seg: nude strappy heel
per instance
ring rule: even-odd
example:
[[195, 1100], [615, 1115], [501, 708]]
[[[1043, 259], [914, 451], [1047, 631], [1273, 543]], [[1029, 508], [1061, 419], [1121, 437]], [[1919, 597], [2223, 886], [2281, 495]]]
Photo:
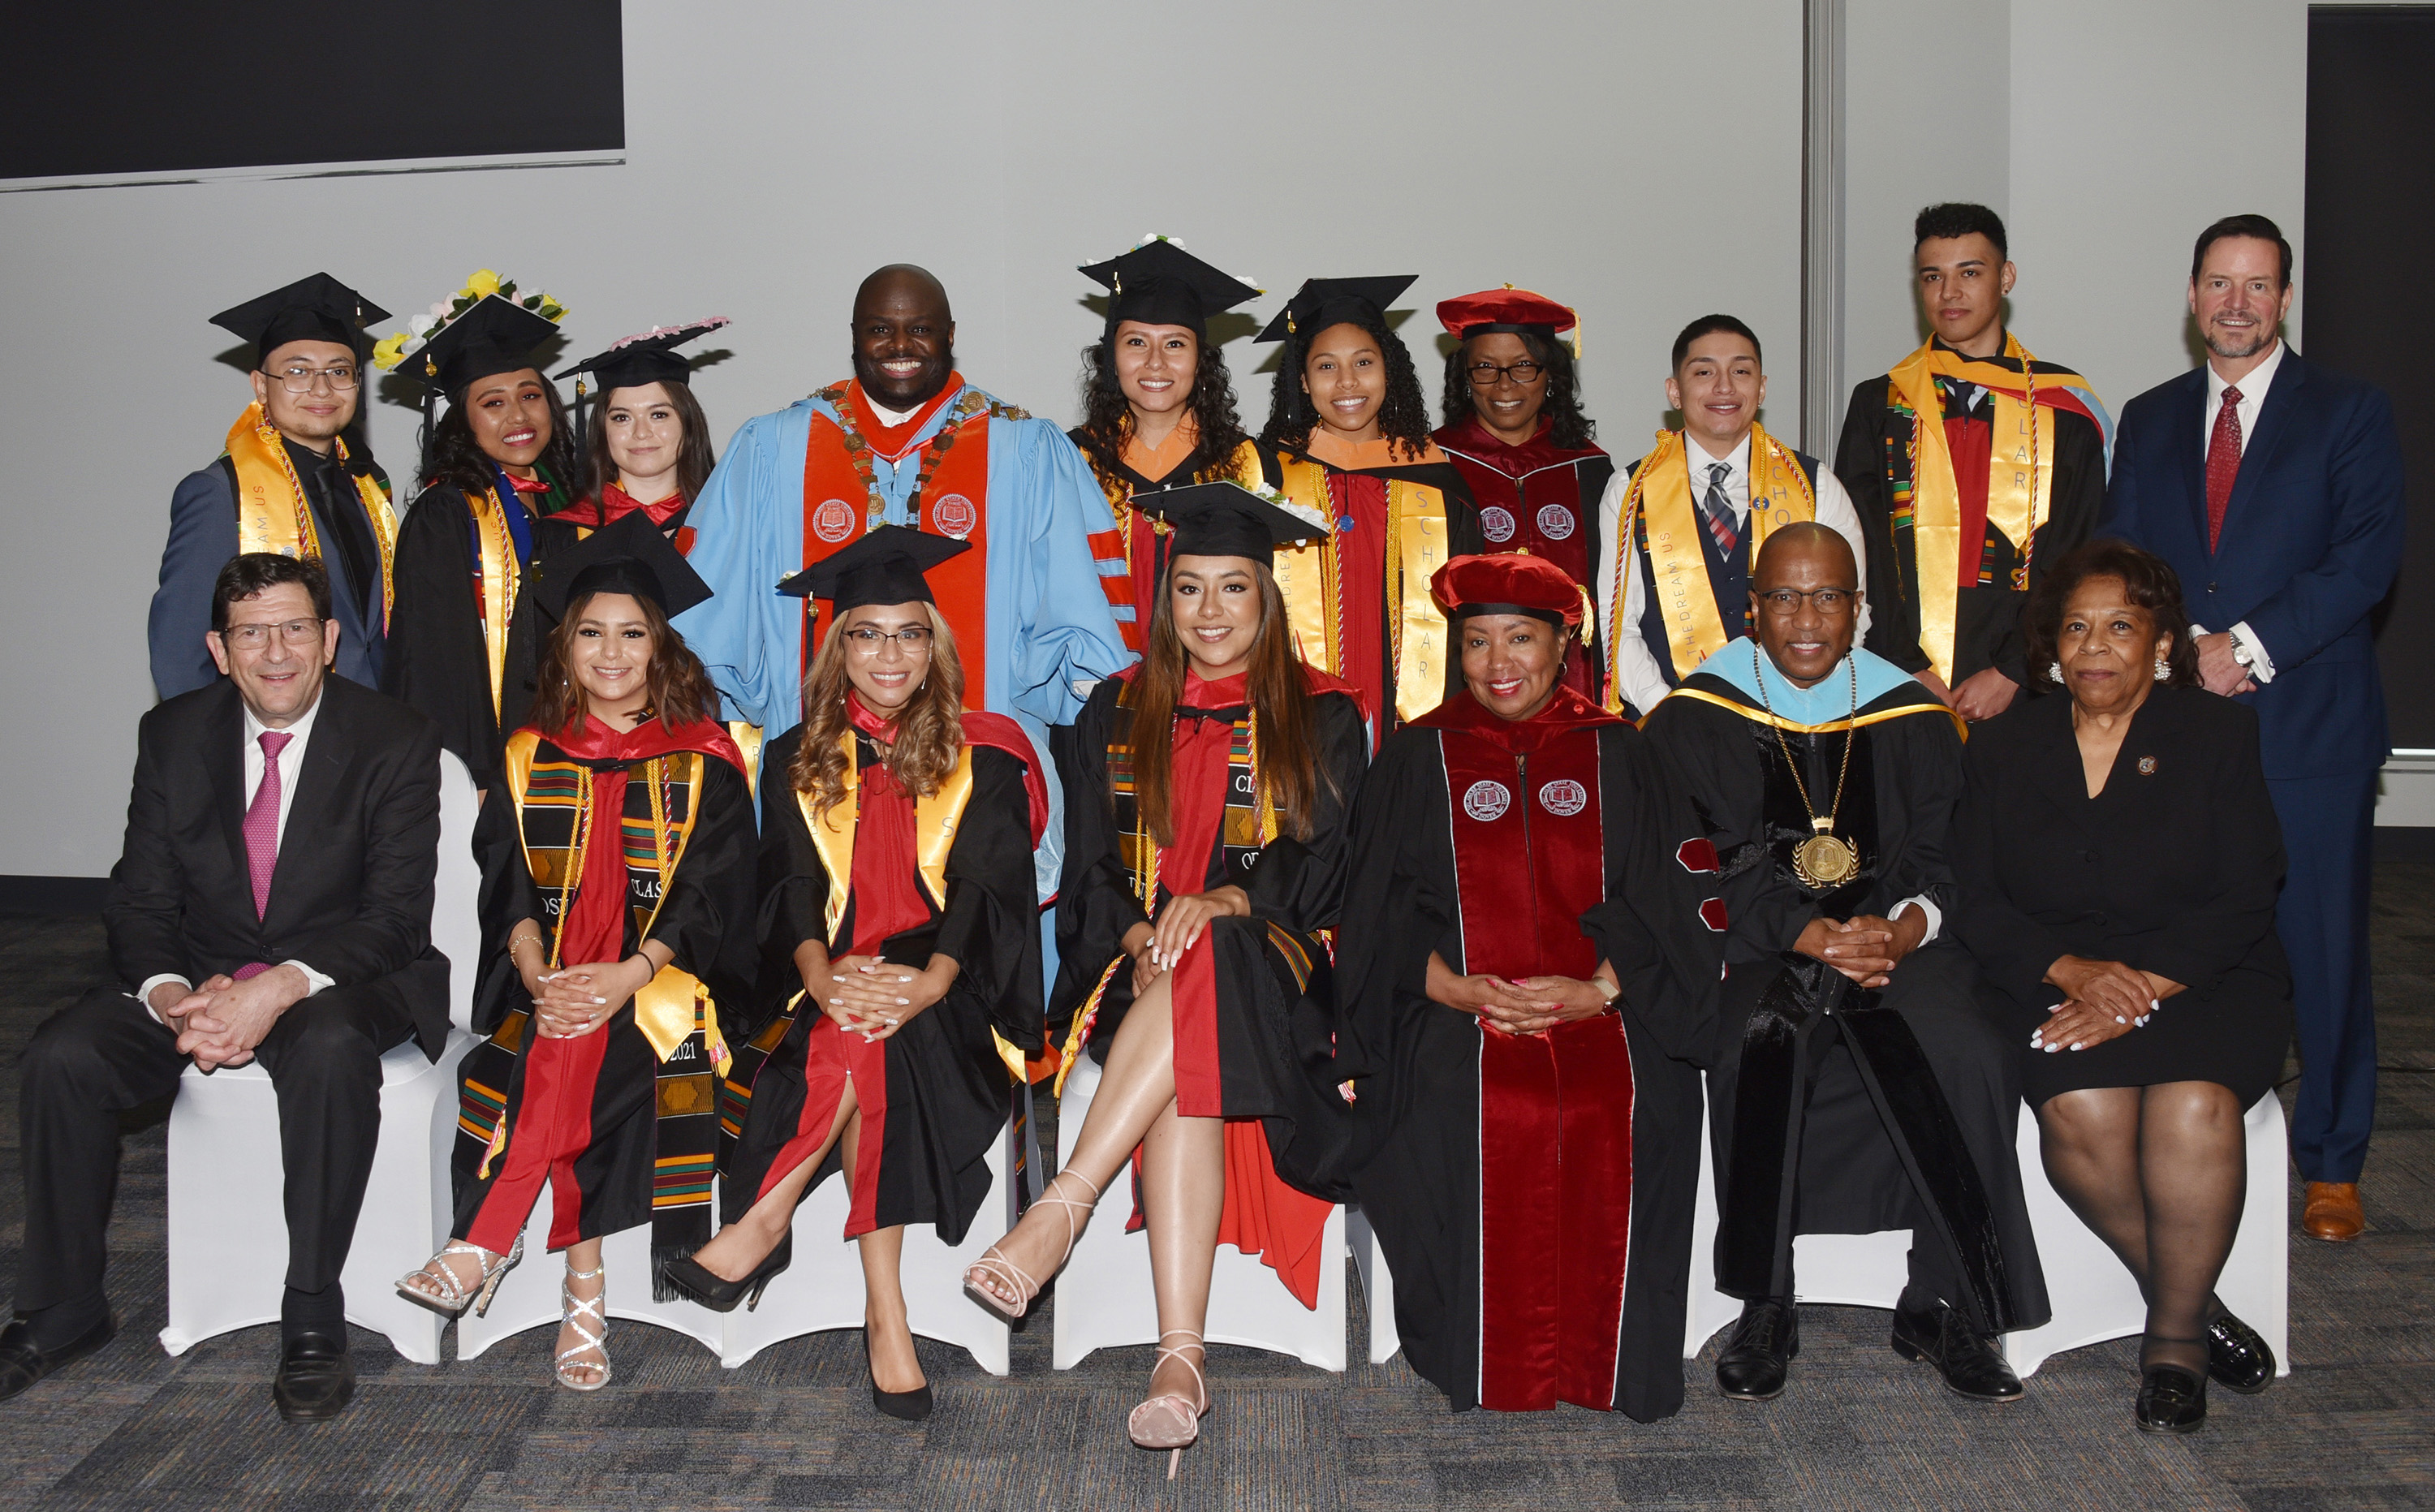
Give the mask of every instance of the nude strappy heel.
[[[599, 1295], [586, 1300], [575, 1297], [567, 1282], [576, 1280], [591, 1280], [605, 1276], [605, 1263], [586, 1273], [568, 1269], [561, 1282], [562, 1325], [573, 1329], [584, 1342], [558, 1353], [553, 1367], [558, 1383], [573, 1391], [583, 1392], [596, 1391], [607, 1384], [614, 1373], [605, 1349], [605, 1283]], [[596, 1379], [582, 1381], [571, 1378], [570, 1370], [598, 1370]], [[586, 1325], [587, 1316], [600, 1324], [597, 1332]], [[596, 1350], [597, 1361], [575, 1358]]]
[[[1158, 1363], [1172, 1358], [1183, 1363], [1195, 1375], [1199, 1400], [1196, 1403], [1172, 1393], [1153, 1397], [1137, 1405], [1128, 1417], [1128, 1432], [1131, 1442], [1139, 1448], [1170, 1451], [1167, 1480], [1176, 1477], [1182, 1451], [1197, 1442], [1202, 1418], [1211, 1410], [1202, 1366], [1186, 1357], [1186, 1349], [1200, 1349], [1205, 1361], [1205, 1345], [1200, 1332], [1181, 1328], [1163, 1331], [1157, 1348]], [[1163, 1341], [1173, 1335], [1186, 1335], [1192, 1342], [1184, 1347], [1170, 1348]]]
[[[477, 1316], [485, 1315], [505, 1274], [523, 1260], [525, 1237], [520, 1233], [509, 1254], [500, 1257], [471, 1244], [454, 1241], [421, 1267], [396, 1281], [396, 1289], [408, 1300], [449, 1317], [461, 1317], [470, 1306]], [[456, 1254], [475, 1256], [481, 1273], [475, 1289], [467, 1289], [445, 1261]], [[426, 1290], [413, 1284], [418, 1279], [432, 1282], [437, 1290]]]
[[[1024, 1317], [1047, 1278], [1053, 1277], [1064, 1264], [1079, 1239], [1080, 1224], [1090, 1216], [1101, 1194], [1097, 1187], [1073, 1171], [1060, 1171], [1033, 1205], [1036, 1209], [1053, 1204], [1065, 1210], [1068, 1235], [1063, 1251], [1041, 1280], [1034, 1280], [1002, 1253], [1003, 1240], [993, 1246], [965, 1272], [965, 1292], [972, 1299], [1010, 1324]], [[1059, 1184], [1069, 1175], [1093, 1191], [1090, 1203], [1075, 1202], [1058, 1191]], [[1010, 1308], [979, 1281], [984, 1279], [999, 1280], [1019, 1293], [1021, 1300]]]

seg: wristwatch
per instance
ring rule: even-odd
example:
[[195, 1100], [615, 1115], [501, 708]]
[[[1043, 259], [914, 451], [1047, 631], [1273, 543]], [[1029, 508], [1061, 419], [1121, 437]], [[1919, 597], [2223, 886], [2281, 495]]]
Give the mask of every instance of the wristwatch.
[[1613, 1007], [1619, 1000], [1621, 993], [1619, 985], [1609, 983], [1602, 979], [1594, 977], [1590, 979], [1593, 986], [1598, 988], [1605, 1001], [1606, 1006]]
[[2235, 662], [2245, 670], [2254, 668], [2255, 664], [2255, 652], [2237, 632], [2227, 632], [2231, 648], [2230, 654]]

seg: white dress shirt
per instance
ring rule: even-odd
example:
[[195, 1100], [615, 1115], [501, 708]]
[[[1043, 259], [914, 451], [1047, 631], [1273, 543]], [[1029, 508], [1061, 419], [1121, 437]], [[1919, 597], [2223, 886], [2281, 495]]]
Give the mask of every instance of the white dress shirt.
[[[304, 754], [319, 710], [319, 696], [313, 705], [283, 731], [291, 737], [281, 749], [278, 763], [281, 783], [277, 828], [278, 843], [284, 847], [285, 827], [292, 808]], [[249, 808], [263, 780], [267, 764], [259, 737], [270, 729], [261, 722], [248, 706], [243, 716], [242, 782]], [[161, 973], [144, 981], [136, 996], [158, 1020], [162, 1016], [151, 1005], [153, 989], [164, 983], [174, 983], [191, 991], [192, 981], [177, 973]], [[307, 978], [310, 996], [335, 985], [334, 979], [318, 972], [302, 961], [290, 960], [280, 964], [294, 966]]]
[[[1621, 627], [1614, 656], [1620, 694], [1645, 714], [1670, 690], [1670, 684], [1639, 629], [1647, 597], [1643, 564], [1635, 560], [1626, 576]], [[1730, 466], [1721, 485], [1739, 534], [1748, 535], [1751, 438], [1747, 433], [1728, 455], [1713, 456], [1697, 436], [1684, 433], [1685, 450], [1695, 511], [1707, 490], [1710, 466], [1720, 462]], [[1599, 507], [1602, 558], [1594, 581], [1600, 610], [1600, 633], [1615, 623], [1614, 597], [1622, 504], [1631, 483], [1623, 469], [1617, 469], [1603, 493]], [[1817, 522], [1837, 531], [1850, 543], [1858, 572], [1858, 587], [1866, 592], [1866, 552], [1856, 510], [1844, 488], [1827, 466], [1821, 464], [1815, 487]], [[1855, 643], [1865, 637], [1872, 618], [1864, 596]], [[1739, 620], [1728, 615], [1728, 640], [1736, 637]]]
[[[2243, 455], [2262, 411], [2262, 406], [2288, 347], [2278, 338], [2265, 359], [2236, 384], [2225, 382], [2211, 362], [2205, 368], [2206, 402], [2203, 409], [2201, 443], [2202, 461], [2211, 448], [2225, 388], [2237, 387], [2242, 396], [2234, 407], [2237, 418], [2240, 448]], [[2251, 652], [2250, 675], [2260, 686], [2271, 681], [2275, 674], [2274, 662], [2261, 641], [2245, 620], [2233, 626], [2230, 630], [2236, 644]], [[2193, 623], [2194, 634], [2209, 633], [2204, 627]]]

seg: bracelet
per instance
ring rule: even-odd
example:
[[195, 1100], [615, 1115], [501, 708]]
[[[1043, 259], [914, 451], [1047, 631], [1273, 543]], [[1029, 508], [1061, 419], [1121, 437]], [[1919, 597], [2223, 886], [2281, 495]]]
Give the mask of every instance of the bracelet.
[[518, 945], [528, 940], [538, 948], [545, 950], [545, 945], [541, 935], [537, 931], [528, 933], [521, 932], [512, 935], [507, 945], [508, 953], [512, 962]]

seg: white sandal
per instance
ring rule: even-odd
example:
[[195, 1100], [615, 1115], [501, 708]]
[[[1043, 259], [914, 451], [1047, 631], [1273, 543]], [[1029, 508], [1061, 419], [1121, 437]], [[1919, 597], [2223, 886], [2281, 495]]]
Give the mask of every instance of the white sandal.
[[[599, 1294], [588, 1300], [575, 1297], [567, 1282], [576, 1280], [593, 1280], [605, 1275], [605, 1263], [586, 1273], [568, 1269], [561, 1281], [562, 1327], [573, 1329], [584, 1342], [558, 1353], [553, 1368], [558, 1383], [577, 1392], [596, 1391], [608, 1384], [613, 1373], [606, 1349], [605, 1282]], [[597, 1377], [587, 1382], [570, 1378], [570, 1369], [583, 1371], [597, 1370]], [[594, 1332], [584, 1321], [587, 1316], [599, 1322], [599, 1332]], [[575, 1359], [588, 1353], [597, 1353], [597, 1361]]]
[[[477, 1317], [485, 1314], [505, 1274], [523, 1260], [524, 1239], [520, 1232], [510, 1251], [502, 1257], [474, 1245], [454, 1241], [420, 1267], [396, 1282], [396, 1289], [408, 1300], [447, 1317], [462, 1317], [470, 1305]], [[457, 1254], [476, 1257], [480, 1277], [470, 1291], [446, 1261]], [[419, 1279], [434, 1283], [436, 1292], [412, 1284]]]
[[[1197, 1442], [1202, 1418], [1211, 1409], [1203, 1368], [1186, 1356], [1185, 1349], [1200, 1349], [1205, 1362], [1206, 1352], [1201, 1333], [1190, 1329], [1170, 1329], [1162, 1332], [1157, 1349], [1158, 1363], [1173, 1357], [1194, 1372], [1200, 1400], [1196, 1403], [1172, 1393], [1152, 1397], [1136, 1406], [1128, 1417], [1128, 1435], [1136, 1447], [1171, 1452], [1167, 1479], [1175, 1479], [1182, 1451]], [[1168, 1348], [1163, 1341], [1172, 1335], [1187, 1335], [1193, 1343], [1180, 1348]]]
[[[1045, 1280], [1034, 1280], [1002, 1253], [1004, 1239], [993, 1246], [965, 1272], [965, 1291], [970, 1297], [1010, 1324], [1023, 1319]], [[1034, 1209], [1054, 1204], [1065, 1210], [1068, 1234], [1063, 1252], [1046, 1273], [1051, 1277], [1062, 1269], [1078, 1241], [1080, 1228], [1093, 1212], [1101, 1191], [1076, 1172], [1061, 1170], [1032, 1205]], [[1069, 1174], [1093, 1190], [1090, 1203], [1077, 1203], [1059, 1193], [1058, 1184]], [[1010, 1308], [1002, 1299], [976, 1281], [978, 1276], [1004, 1282], [1018, 1293], [1021, 1299]]]

